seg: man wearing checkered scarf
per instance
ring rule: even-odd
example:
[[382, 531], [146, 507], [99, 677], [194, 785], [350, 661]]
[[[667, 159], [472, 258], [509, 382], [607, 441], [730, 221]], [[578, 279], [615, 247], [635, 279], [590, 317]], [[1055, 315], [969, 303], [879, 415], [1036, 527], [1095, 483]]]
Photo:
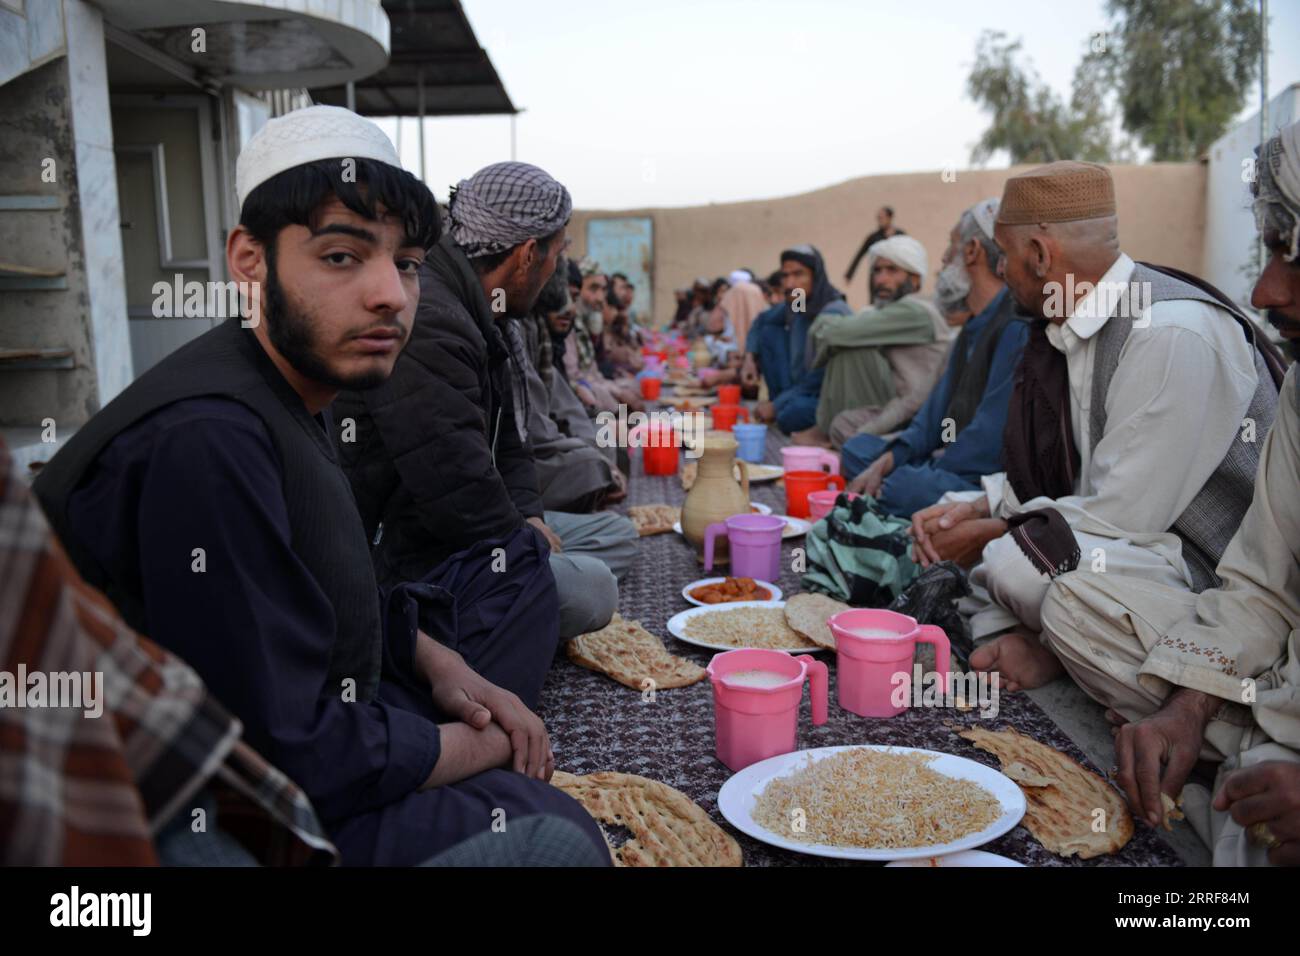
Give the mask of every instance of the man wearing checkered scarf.
[[[612, 513], [577, 515], [545, 510], [527, 425], [530, 413], [525, 372], [528, 360], [517, 320], [529, 314], [567, 244], [565, 233], [573, 205], [567, 189], [538, 166], [505, 161], [488, 166], [451, 188], [448, 234], [430, 251], [420, 274], [420, 301], [411, 340], [388, 382], [379, 390], [349, 395], [336, 415], [356, 417], [358, 436], [378, 434], [378, 440], [344, 451], [349, 476], [367, 524], [376, 526], [375, 560], [381, 583], [424, 579], [452, 556], [489, 541], [531, 534], [548, 553], [559, 602], [558, 639], [566, 639], [607, 625], [617, 605], [617, 579], [630, 567], [638, 535], [628, 519]], [[558, 637], [539, 621], [537, 627], [510, 647], [530, 681], [543, 677]], [[547, 654], [534, 657], [524, 650], [550, 632]]]

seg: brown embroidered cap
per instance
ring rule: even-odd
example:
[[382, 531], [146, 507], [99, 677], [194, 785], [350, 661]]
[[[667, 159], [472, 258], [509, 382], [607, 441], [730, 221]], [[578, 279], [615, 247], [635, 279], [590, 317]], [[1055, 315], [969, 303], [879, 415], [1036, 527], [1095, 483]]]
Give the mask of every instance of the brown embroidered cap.
[[997, 222], [1012, 225], [1075, 221], [1115, 215], [1116, 211], [1113, 182], [1109, 171], [1102, 165], [1073, 161], [1057, 161], [1008, 178], [1005, 185]]

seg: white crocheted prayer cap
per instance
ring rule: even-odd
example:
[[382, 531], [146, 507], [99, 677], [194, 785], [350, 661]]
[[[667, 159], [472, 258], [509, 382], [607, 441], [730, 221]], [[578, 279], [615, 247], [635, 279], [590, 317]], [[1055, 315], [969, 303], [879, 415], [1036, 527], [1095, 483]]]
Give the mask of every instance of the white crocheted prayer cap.
[[258, 185], [291, 168], [324, 159], [362, 158], [376, 160], [400, 168], [401, 162], [391, 141], [376, 124], [344, 108], [324, 105], [317, 105], [293, 111], [283, 116], [269, 120], [248, 142], [240, 152], [236, 165], [236, 190], [238, 203], [241, 209], [247, 197]]
[[993, 196], [979, 202], [968, 210], [981, 230], [987, 238], [992, 239], [1000, 204], [1000, 196]]

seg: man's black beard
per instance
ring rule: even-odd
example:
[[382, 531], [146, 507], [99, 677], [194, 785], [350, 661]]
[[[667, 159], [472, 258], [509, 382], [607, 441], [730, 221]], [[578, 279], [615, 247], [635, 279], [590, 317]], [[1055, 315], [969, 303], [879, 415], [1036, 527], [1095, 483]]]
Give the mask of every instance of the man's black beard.
[[898, 301], [905, 296], [917, 292], [916, 287], [909, 275], [892, 293], [891, 293], [874, 286], [872, 290], [872, 298], [873, 304], [887, 304]]
[[333, 371], [320, 353], [315, 328], [310, 315], [296, 311], [290, 305], [279, 281], [273, 248], [267, 247], [266, 307], [265, 316], [269, 338], [274, 347], [295, 370], [309, 380], [339, 390], [347, 389], [364, 390], [376, 387], [387, 379], [388, 373], [378, 370], [349, 377], [339, 375]]
[[[1268, 310], [1265, 315], [1268, 323], [1280, 331], [1285, 328], [1291, 330], [1296, 330], [1300, 324], [1274, 310]], [[1287, 352], [1293, 361], [1300, 362], [1300, 338], [1284, 338]]]

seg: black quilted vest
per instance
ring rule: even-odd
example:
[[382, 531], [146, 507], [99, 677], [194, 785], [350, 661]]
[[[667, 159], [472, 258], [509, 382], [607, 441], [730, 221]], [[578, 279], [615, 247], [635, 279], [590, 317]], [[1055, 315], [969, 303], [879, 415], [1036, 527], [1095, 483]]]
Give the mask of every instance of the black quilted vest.
[[358, 700], [370, 701], [378, 687], [382, 646], [378, 595], [365, 535], [348, 481], [339, 468], [332, 442], [256, 341], [253, 331], [242, 329], [239, 318], [233, 318], [174, 352], [138, 379], [79, 430], [40, 473], [32, 486], [51, 524], [84, 579], [107, 594], [130, 625], [143, 632], [144, 614], [140, 595], [126, 591], [90, 554], [76, 533], [92, 534], [94, 529], [72, 529], [68, 519], [68, 503], [90, 465], [119, 434], [157, 410], [183, 399], [220, 396], [241, 402], [261, 418], [277, 451], [294, 549], [334, 608], [335, 632], [329, 667], [331, 682], [355, 679]]

